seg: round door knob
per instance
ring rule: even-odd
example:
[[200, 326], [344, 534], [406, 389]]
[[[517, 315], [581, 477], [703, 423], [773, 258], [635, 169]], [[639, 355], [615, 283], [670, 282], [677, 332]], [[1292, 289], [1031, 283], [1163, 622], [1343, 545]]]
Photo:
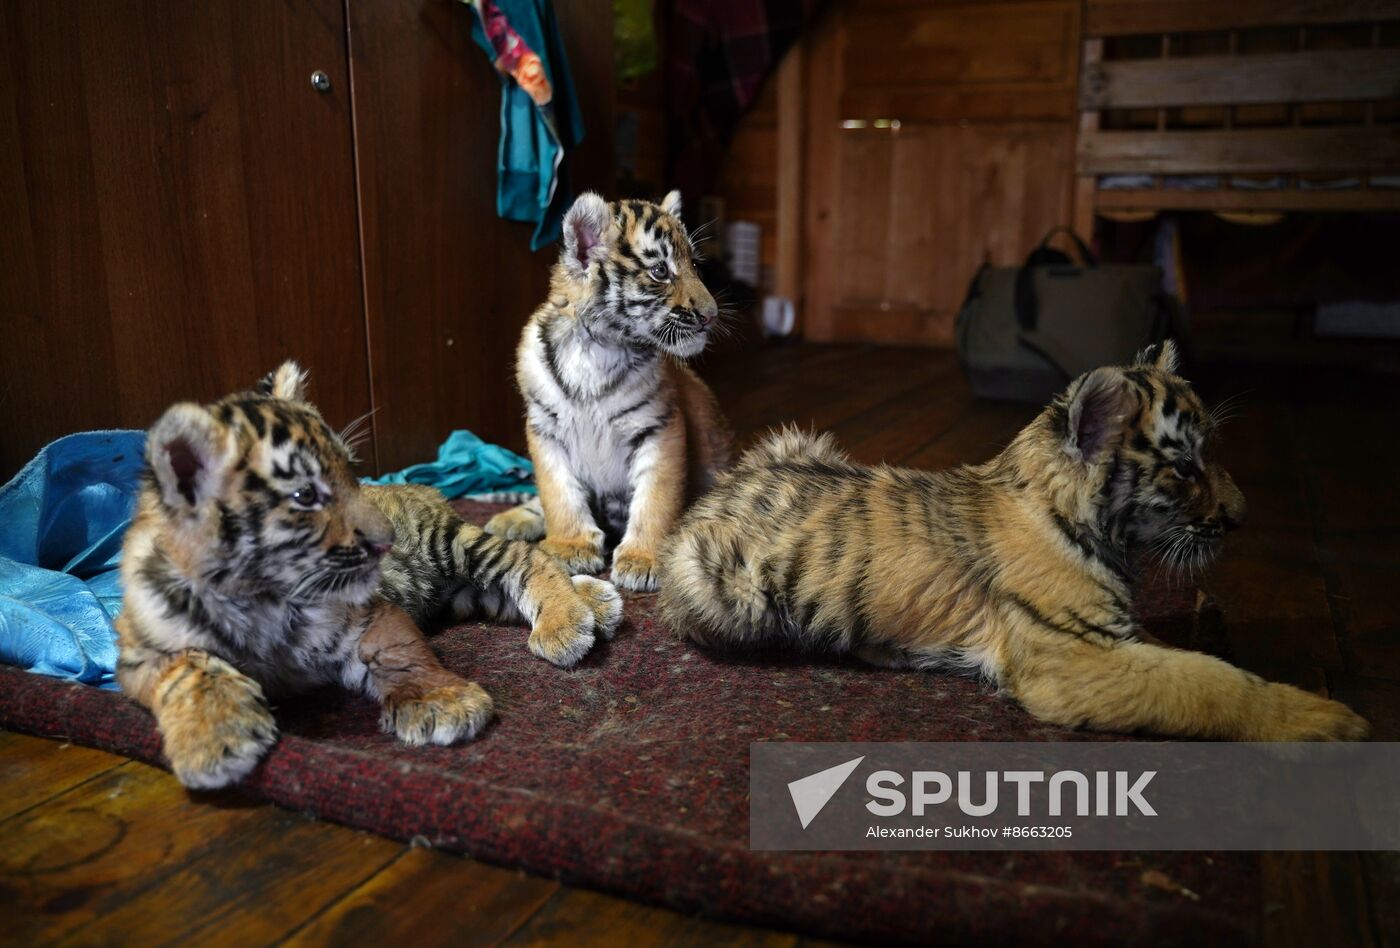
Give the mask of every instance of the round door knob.
[[331, 81], [329, 75], [325, 72], [321, 70], [314, 71], [310, 78], [311, 85], [319, 92], [324, 93], [329, 92], [331, 88]]

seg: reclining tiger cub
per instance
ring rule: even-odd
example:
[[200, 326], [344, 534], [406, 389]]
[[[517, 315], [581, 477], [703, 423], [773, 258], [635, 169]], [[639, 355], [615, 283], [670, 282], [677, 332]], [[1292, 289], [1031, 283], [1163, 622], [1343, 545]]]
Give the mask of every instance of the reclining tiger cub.
[[124, 606], [120, 616], [117, 679], [124, 692], [154, 713], [172, 771], [188, 787], [214, 788], [238, 781], [250, 771], [278, 736], [263, 690], [285, 693], [336, 683], [379, 699], [382, 727], [408, 744], [447, 744], [473, 737], [492, 716], [492, 701], [484, 690], [440, 665], [419, 627], [442, 612], [462, 619], [478, 613], [533, 625], [528, 648], [557, 665], [573, 665], [621, 621], [622, 601], [612, 585], [588, 576], [569, 577], [556, 562], [528, 544], [501, 540], [463, 522], [439, 492], [418, 485], [362, 487], [352, 474], [348, 447], [305, 398], [303, 372], [290, 361], [265, 379], [258, 390], [234, 394], [213, 405], [175, 404], [147, 435], [148, 469], [122, 551]]
[[696, 272], [692, 242], [680, 218], [680, 194], [672, 191], [658, 204], [630, 199], [609, 204], [593, 192], [581, 195], [566, 214], [562, 254], [552, 273], [549, 296], [526, 323], [517, 353], [517, 380], [526, 405], [526, 432], [540, 497], [491, 519], [485, 530], [503, 537], [536, 540], [571, 572], [596, 573], [604, 568], [605, 541], [619, 539], [612, 556], [612, 581], [622, 588], [645, 591], [656, 589], [656, 555], [690, 497], [706, 489], [730, 458], [730, 434], [711, 391], [682, 361], [702, 352], [719, 310]]
[[1040, 719], [1067, 726], [1244, 741], [1359, 740], [1368, 734], [1368, 723], [1343, 705], [1287, 685], [1271, 683], [1213, 657], [1142, 641], [1132, 619], [1131, 551], [1150, 546], [1178, 565], [1202, 565], [1245, 516], [1245, 498], [1212, 455], [1215, 422], [1186, 382], [1176, 375], [1177, 355], [1171, 342], [1148, 350], [1132, 366], [1100, 368], [1078, 378], [996, 458], [984, 464], [939, 472], [853, 465], [831, 440], [784, 430], [744, 455], [686, 515], [661, 560], [662, 611], [672, 628], [700, 643], [734, 646], [775, 645], [846, 652], [882, 666], [979, 670]]

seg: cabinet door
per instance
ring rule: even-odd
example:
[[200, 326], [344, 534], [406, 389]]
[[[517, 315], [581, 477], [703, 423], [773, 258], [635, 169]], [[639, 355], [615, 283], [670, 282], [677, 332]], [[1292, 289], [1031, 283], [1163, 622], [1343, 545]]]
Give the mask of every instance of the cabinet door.
[[[295, 357], [312, 371], [311, 392], [331, 425], [338, 426], [369, 409], [369, 384], [358, 236], [344, 9], [341, 0], [229, 0], [56, 4], [46, 0], [13, 0], [0, 6], [0, 477], [6, 477], [47, 440], [70, 431], [113, 426], [144, 427], [176, 399], [208, 400], [250, 384], [284, 358]], [[322, 92], [310, 80], [319, 69], [330, 83]]]
[[[351, 66], [355, 85], [355, 128], [364, 239], [365, 292], [380, 466], [389, 470], [434, 457], [437, 445], [455, 428], [469, 428], [485, 439], [523, 449], [523, 409], [514, 383], [514, 351], [525, 321], [547, 294], [549, 268], [558, 255], [557, 245], [530, 252], [531, 225], [501, 220], [496, 213], [496, 164], [500, 125], [500, 81], [486, 54], [470, 39], [474, 12], [466, 4], [444, 0], [378, 0], [350, 5]], [[612, 8], [596, 0], [557, 0], [556, 9], [587, 131], [583, 143], [567, 160], [573, 189], [612, 190]]]
[[807, 335], [818, 340], [857, 340], [951, 346], [954, 316], [970, 281], [981, 263], [1018, 264], [1048, 229], [1071, 221], [1080, 8], [1075, 0], [988, 0], [915, 3], [904, 0], [844, 0], [804, 40], [807, 62], [809, 140], [804, 323]]

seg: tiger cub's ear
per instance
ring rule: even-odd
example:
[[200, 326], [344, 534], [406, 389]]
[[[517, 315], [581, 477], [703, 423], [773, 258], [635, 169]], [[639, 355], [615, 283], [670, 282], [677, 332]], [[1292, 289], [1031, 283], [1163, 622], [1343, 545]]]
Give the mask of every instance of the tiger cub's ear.
[[1150, 345], [1139, 353], [1135, 360], [1135, 365], [1153, 368], [1165, 374], [1175, 374], [1179, 365], [1179, 353], [1174, 340], [1168, 339], [1161, 343]]
[[662, 210], [669, 215], [679, 218], [681, 214], [682, 204], [681, 193], [677, 190], [672, 190], [665, 195], [660, 204]]
[[1071, 390], [1067, 406], [1065, 431], [1063, 445], [1065, 452], [1076, 459], [1086, 462], [1094, 461], [1105, 448], [1115, 443], [1122, 437], [1132, 396], [1118, 370], [1111, 368], [1099, 368], [1088, 373], [1077, 381]]
[[563, 227], [564, 245], [563, 262], [572, 274], [580, 277], [585, 274], [591, 262], [605, 253], [612, 219], [607, 202], [595, 192], [585, 192], [579, 196], [566, 214]]
[[147, 434], [146, 456], [158, 482], [165, 505], [175, 510], [194, 511], [206, 500], [220, 493], [225, 475], [233, 460], [235, 449], [232, 436], [205, 408], [192, 403], [179, 403], [167, 410]]
[[262, 394], [285, 400], [304, 402], [306, 398], [306, 382], [308, 373], [300, 367], [298, 363], [289, 359], [272, 372], [262, 378], [258, 383], [257, 390]]

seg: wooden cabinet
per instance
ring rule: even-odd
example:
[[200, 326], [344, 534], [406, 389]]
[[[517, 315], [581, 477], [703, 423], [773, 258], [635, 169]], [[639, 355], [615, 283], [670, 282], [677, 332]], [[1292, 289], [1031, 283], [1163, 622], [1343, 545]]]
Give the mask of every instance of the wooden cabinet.
[[837, 4], [805, 41], [807, 150], [804, 329], [808, 337], [820, 340], [857, 339], [942, 346], [952, 345], [954, 317], [972, 276], [983, 262], [1018, 263], [1049, 228], [1071, 220], [1073, 208], [1075, 95], [1081, 6], [1074, 0], [915, 3], [896, 0], [848, 0]]
[[[531, 254], [528, 227], [495, 217], [495, 159], [499, 125], [499, 83], [485, 55], [469, 39], [471, 9], [453, 0], [302, 0], [217, 0], [195, 5], [149, 0], [114, 5], [18, 0], [0, 6], [0, 479], [7, 478], [44, 443], [71, 430], [119, 426], [144, 427], [174, 400], [209, 400], [250, 383], [288, 356], [312, 370], [312, 393], [333, 426], [376, 408], [370, 466], [386, 470], [428, 457], [455, 426], [518, 446], [522, 439], [511, 370], [514, 342], [525, 319], [544, 294], [553, 248]], [[586, 0], [558, 4], [572, 70], [585, 98], [588, 139], [574, 160], [586, 186], [610, 187], [611, 20]], [[317, 70], [330, 82], [323, 92], [310, 81]]]

